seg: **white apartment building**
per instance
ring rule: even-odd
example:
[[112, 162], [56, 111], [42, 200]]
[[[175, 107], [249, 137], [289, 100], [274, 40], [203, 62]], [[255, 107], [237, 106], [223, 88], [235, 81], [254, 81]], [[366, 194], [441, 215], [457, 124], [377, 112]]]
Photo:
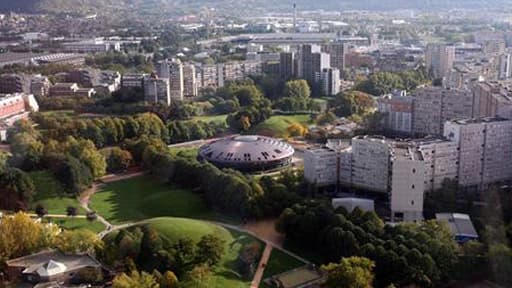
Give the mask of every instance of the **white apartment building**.
[[332, 149], [325, 147], [315, 148], [306, 150], [304, 154], [304, 161], [305, 165], [304, 174], [305, 179], [310, 183], [313, 183], [319, 187], [324, 186], [335, 184], [338, 182], [338, 177], [337, 173], [340, 162], [338, 152]]
[[354, 186], [378, 192], [387, 192], [389, 185], [390, 155], [389, 142], [383, 137], [359, 136], [352, 139], [352, 183]]
[[391, 153], [391, 196], [391, 220], [395, 222], [408, 221], [419, 221], [423, 219], [423, 205], [425, 186], [425, 170], [426, 166], [420, 153], [414, 146], [407, 143], [395, 144]]
[[471, 119], [448, 121], [445, 125], [445, 137], [458, 144], [458, 157], [459, 161], [458, 176], [459, 185], [477, 191], [481, 191], [487, 188], [490, 184], [508, 181], [512, 180], [512, 120], [508, 120], [501, 118], [479, 118], [477, 119]]
[[436, 190], [442, 187], [442, 184], [445, 179], [456, 180], [458, 175], [458, 153], [457, 149], [458, 147], [457, 143], [445, 140], [432, 138], [433, 139], [419, 139], [413, 141], [425, 163], [425, 191], [428, 192]]
[[184, 90], [184, 97], [190, 98], [199, 96], [198, 95], [198, 85], [196, 77], [196, 70], [194, 65], [190, 64], [186, 64], [183, 66]]
[[144, 78], [144, 93], [145, 101], [152, 103], [162, 103], [168, 106], [171, 104], [170, 86], [169, 79], [165, 78], [159, 78], [154, 76]]
[[320, 76], [322, 88], [322, 94], [330, 96], [335, 95], [339, 93], [340, 91], [340, 70], [336, 68], [324, 68], [321, 72], [321, 76]]

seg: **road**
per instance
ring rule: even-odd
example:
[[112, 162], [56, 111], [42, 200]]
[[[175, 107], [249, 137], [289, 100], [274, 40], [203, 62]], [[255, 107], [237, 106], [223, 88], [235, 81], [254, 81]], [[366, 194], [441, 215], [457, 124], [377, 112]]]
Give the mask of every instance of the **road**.
[[254, 275], [253, 280], [251, 283], [251, 288], [259, 288], [261, 280], [262, 280], [265, 268], [268, 261], [270, 257], [273, 247], [272, 245], [268, 244], [267, 244], [262, 254], [257, 270], [256, 270]]

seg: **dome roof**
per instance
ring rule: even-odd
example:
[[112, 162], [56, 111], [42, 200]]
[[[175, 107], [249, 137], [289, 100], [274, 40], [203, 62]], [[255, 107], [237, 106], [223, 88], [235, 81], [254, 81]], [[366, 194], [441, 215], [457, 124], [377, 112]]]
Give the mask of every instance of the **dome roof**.
[[255, 135], [240, 135], [238, 136], [232, 136], [220, 139], [207, 144], [201, 147], [199, 151], [199, 156], [211, 162], [223, 164], [227, 165], [232, 164], [239, 165], [245, 163], [254, 164], [278, 161], [292, 157], [294, 153], [294, 148], [287, 143], [273, 138]]

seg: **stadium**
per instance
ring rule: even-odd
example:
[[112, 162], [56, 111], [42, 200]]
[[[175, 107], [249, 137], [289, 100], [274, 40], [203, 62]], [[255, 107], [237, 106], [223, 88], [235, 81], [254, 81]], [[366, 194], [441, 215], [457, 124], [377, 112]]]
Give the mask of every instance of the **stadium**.
[[255, 135], [245, 135], [241, 136], [232, 136], [213, 141], [200, 147], [198, 158], [201, 160], [205, 160], [220, 168], [231, 168], [245, 172], [252, 172], [269, 170], [289, 165], [295, 152], [293, 147], [287, 143], [273, 138]]

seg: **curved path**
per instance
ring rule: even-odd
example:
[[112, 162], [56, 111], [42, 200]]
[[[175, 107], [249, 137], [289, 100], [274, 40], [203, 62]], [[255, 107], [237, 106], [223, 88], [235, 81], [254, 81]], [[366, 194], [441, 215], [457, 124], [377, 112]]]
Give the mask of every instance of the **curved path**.
[[[251, 228], [251, 224], [247, 224], [242, 227], [226, 223], [213, 221], [207, 221], [209, 222], [229, 229], [248, 234], [265, 242], [265, 248], [260, 259], [258, 267], [255, 273], [250, 288], [258, 288], [260, 285], [266, 265], [271, 255], [272, 249], [277, 249], [289, 255], [290, 256], [298, 259], [308, 265], [310, 262], [303, 258], [287, 250], [282, 248], [282, 239], [275, 235], [277, 233], [263, 233], [263, 235], [257, 230]], [[136, 177], [143, 175], [145, 172], [138, 171], [138, 172], [106, 176], [102, 178], [80, 196], [80, 204], [88, 213], [93, 211], [89, 206], [90, 199], [100, 188], [104, 183], [108, 183]], [[101, 222], [105, 225], [106, 229], [98, 233], [99, 238], [103, 238], [110, 233], [119, 230], [143, 224], [148, 220], [145, 220], [117, 225], [113, 225], [100, 215], [97, 214], [97, 220]]]

